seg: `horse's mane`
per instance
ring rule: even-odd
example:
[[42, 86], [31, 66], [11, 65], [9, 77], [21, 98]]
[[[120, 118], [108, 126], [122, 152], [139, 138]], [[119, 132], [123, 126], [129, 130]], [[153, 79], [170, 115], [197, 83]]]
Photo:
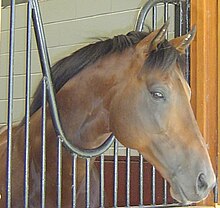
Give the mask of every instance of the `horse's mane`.
[[[150, 34], [146, 32], [138, 32], [132, 31], [125, 35], [120, 35], [116, 36], [111, 39], [102, 40], [95, 43], [82, 48], [70, 55], [64, 58], [59, 61], [53, 66], [51, 70], [51, 74], [53, 82], [55, 92], [59, 91], [65, 83], [75, 75], [88, 66], [96, 62], [100, 58], [107, 55], [117, 52], [122, 52], [126, 49], [135, 45], [145, 37]], [[145, 62], [151, 66], [159, 66], [164, 69], [169, 67], [172, 62], [176, 61], [179, 56], [179, 54], [174, 48], [169, 45], [168, 41], [165, 41], [159, 46], [157, 51], [151, 53]], [[34, 95], [34, 99], [31, 105], [30, 110], [30, 115], [33, 115], [42, 105], [42, 82], [40, 82]], [[21, 123], [25, 122], [23, 120]]]

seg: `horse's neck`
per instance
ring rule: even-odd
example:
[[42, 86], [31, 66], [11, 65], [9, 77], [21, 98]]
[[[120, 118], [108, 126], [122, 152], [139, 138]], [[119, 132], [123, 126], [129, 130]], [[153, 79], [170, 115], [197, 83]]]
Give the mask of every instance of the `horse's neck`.
[[126, 63], [123, 55], [112, 55], [111, 57], [103, 59], [83, 70], [64, 85], [57, 95], [57, 100], [63, 128], [65, 133], [72, 143], [82, 148], [94, 148], [103, 143], [111, 132], [109, 122], [109, 118], [111, 101], [117, 90], [117, 86], [124, 74], [123, 67], [125, 67]]

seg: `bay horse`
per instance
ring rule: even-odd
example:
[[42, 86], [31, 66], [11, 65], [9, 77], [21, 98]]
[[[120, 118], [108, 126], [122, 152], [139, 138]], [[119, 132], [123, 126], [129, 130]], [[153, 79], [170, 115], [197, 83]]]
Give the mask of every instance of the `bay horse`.
[[[191, 91], [189, 86], [184, 78], [184, 65], [183, 54], [195, 36], [195, 27], [186, 35], [167, 41], [165, 37], [169, 23], [165, 23], [160, 29], [148, 33], [144, 32], [130, 32], [126, 35], [120, 35], [113, 38], [96, 42], [81, 49], [69, 56], [57, 62], [52, 68], [52, 74], [59, 112], [63, 129], [67, 137], [72, 144], [83, 149], [95, 148], [101, 145], [112, 132], [125, 147], [135, 149], [145, 157], [161, 174], [170, 184], [172, 197], [183, 204], [202, 201], [214, 186], [216, 180], [205, 141], [200, 132], [190, 104]], [[40, 207], [41, 149], [41, 85], [37, 90], [31, 107], [30, 130], [30, 207]], [[24, 166], [24, 121], [13, 129], [12, 182], [12, 207], [22, 207], [24, 198], [23, 190]], [[49, 106], [47, 106], [46, 132], [47, 144], [47, 164], [46, 207], [56, 207], [56, 162], [57, 150], [56, 136], [50, 115]], [[62, 207], [71, 207], [72, 171], [72, 157], [64, 148], [63, 153], [62, 187]], [[6, 156], [7, 134], [5, 130], [0, 136], [0, 207], [5, 207], [6, 201]], [[80, 208], [84, 202], [84, 193], [81, 189], [85, 176], [85, 160], [78, 158], [77, 179], [77, 204]], [[96, 173], [93, 165], [96, 158], [92, 158], [91, 165], [93, 189], [98, 190], [98, 185], [95, 179]], [[93, 201], [90, 206], [98, 207], [98, 194], [94, 192], [90, 194]]]

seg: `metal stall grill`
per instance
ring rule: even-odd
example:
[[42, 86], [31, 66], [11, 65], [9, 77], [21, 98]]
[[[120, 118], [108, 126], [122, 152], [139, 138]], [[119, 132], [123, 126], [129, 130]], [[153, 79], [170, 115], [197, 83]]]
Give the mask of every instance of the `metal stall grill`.
[[[103, 145], [95, 149], [89, 150], [85, 150], [77, 148], [71, 145], [66, 138], [61, 126], [50, 72], [50, 64], [39, 6], [37, 0], [29, 0], [27, 8], [27, 31], [26, 54], [26, 81], [25, 126], [25, 144], [24, 171], [24, 207], [29, 208], [29, 158], [30, 154], [29, 139], [30, 99], [30, 95], [31, 51], [31, 24], [33, 24], [36, 37], [39, 55], [41, 62], [43, 76], [42, 80], [43, 84], [42, 130], [41, 134], [42, 138], [42, 147], [41, 152], [42, 156], [41, 187], [41, 207], [46, 207], [46, 186], [47, 182], [46, 173], [46, 101], [48, 101], [52, 114], [53, 123], [57, 134], [58, 142], [58, 151], [57, 155], [58, 159], [57, 170], [57, 207], [61, 207], [62, 203], [62, 145], [67, 148], [72, 156], [72, 189], [72, 207], [76, 207], [76, 183], [77, 177], [76, 172], [77, 157], [83, 157], [86, 161], [86, 198], [85, 196], [86, 207], [90, 207], [91, 198], [90, 195], [90, 161], [92, 157], [99, 156], [100, 176], [100, 207], [105, 207], [105, 198], [104, 189], [106, 181], [105, 174], [105, 157], [104, 153], [114, 142], [114, 153], [113, 196], [112, 207], [123, 206], [118, 203], [119, 195], [118, 186], [119, 188], [118, 177], [119, 172], [118, 157], [118, 142], [112, 134]], [[156, 188], [157, 178], [157, 173], [154, 167], [148, 167], [151, 171], [151, 193], [146, 193], [144, 190], [145, 183], [144, 178], [144, 169], [146, 165], [142, 155], [139, 156], [138, 167], [139, 174], [138, 179], [139, 186], [138, 191], [138, 200], [137, 204], [131, 204], [131, 150], [126, 148], [126, 179], [125, 204], [122, 205], [127, 207], [131, 206], [154, 207], [175, 207], [181, 205], [169, 199], [168, 186], [167, 182], [163, 179], [162, 188], [162, 202], [157, 203], [157, 192]], [[164, 11], [164, 16], [163, 21], [168, 21], [170, 5], [174, 5], [175, 11], [175, 36], [178, 36], [189, 31], [189, 14], [190, 4], [189, 0], [149, 0], [141, 10], [138, 17], [137, 22], [135, 26], [135, 30], [142, 31], [144, 27], [145, 20], [150, 12], [152, 12], [152, 28], [157, 29], [157, 5], [162, 4]], [[11, 193], [12, 185], [11, 175], [12, 175], [12, 128], [13, 106], [13, 79], [14, 61], [15, 33], [14, 29], [15, 21], [15, 0], [11, 0], [10, 31], [10, 44], [9, 67], [8, 98], [8, 118], [7, 169], [7, 207], [11, 208], [12, 197]], [[189, 82], [190, 75], [189, 64], [189, 50], [186, 51], [186, 78]], [[146, 202], [145, 197], [151, 194], [150, 201]]]

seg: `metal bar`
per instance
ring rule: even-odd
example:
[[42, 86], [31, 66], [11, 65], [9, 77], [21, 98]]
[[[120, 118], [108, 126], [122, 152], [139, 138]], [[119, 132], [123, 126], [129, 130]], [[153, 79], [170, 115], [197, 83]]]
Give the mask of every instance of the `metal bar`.
[[104, 207], [105, 206], [104, 201], [105, 200], [104, 195], [104, 155], [103, 153], [100, 157], [100, 207]]
[[175, 34], [175, 37], [178, 37], [182, 35], [183, 29], [183, 10], [182, 3], [180, 0], [179, 4], [175, 5], [175, 32], [174, 30]]
[[168, 203], [168, 199], [167, 188], [167, 182], [164, 178], [163, 180], [163, 203], [166, 205]]
[[156, 203], [156, 170], [154, 166], [152, 166], [152, 189], [151, 187], [152, 193], [152, 204], [155, 205]]
[[115, 208], [116, 206], [117, 208], [118, 194], [118, 142], [115, 138], [114, 147], [114, 194], [113, 192], [114, 196], [114, 203], [113, 203]]
[[180, 12], [180, 5], [179, 4], [175, 5], [174, 11], [175, 9], [174, 13], [174, 17], [175, 15], [174, 20], [175, 20], [174, 23], [174, 37], [179, 37], [180, 35], [180, 26], [179, 28], [180, 20], [180, 14], [179, 16]]
[[183, 11], [182, 2], [179, 2], [179, 17], [180, 19], [179, 30], [180, 34], [179, 32], [179, 36], [181, 36], [183, 31]]
[[[218, 183], [216, 183], [216, 187], [215, 185], [213, 192], [214, 192], [214, 203], [217, 204], [218, 202]], [[218, 181], [218, 180], [217, 179], [217, 181]]]
[[41, 141], [42, 139], [41, 148], [42, 157], [41, 166], [42, 167], [41, 174], [41, 208], [45, 208], [46, 206], [46, 77], [44, 77], [42, 81], [42, 90], [43, 96], [42, 94], [43, 99], [42, 102], [42, 111], [41, 134]]
[[[190, 86], [190, 50], [189, 46], [186, 50], [186, 68], [185, 77], [187, 81], [189, 84]], [[187, 34], [190, 30], [190, 0], [186, 0], [186, 20], [185, 18], [186, 26], [186, 32]]]
[[[155, 171], [156, 171], [154, 166], [152, 166], [152, 189], [151, 187], [152, 191], [152, 204], [155, 205], [156, 203], [156, 191], [155, 186], [156, 182], [155, 179], [156, 181], [155, 175]], [[157, 26], [157, 7], [155, 6], [153, 7], [152, 22], [152, 26], [153, 30], [156, 30]]]
[[130, 167], [131, 169], [130, 164], [130, 149], [128, 148], [126, 148], [126, 183], [127, 181], [126, 186], [126, 206], [129, 207], [130, 205]]
[[[216, 205], [218, 203], [218, 183], [216, 182], [216, 184], [213, 190], [213, 193], [214, 193], [214, 200], [213, 200]], [[217, 181], [217, 180], [216, 180]]]
[[8, 92], [8, 119], [7, 123], [8, 127], [7, 134], [7, 170], [6, 199], [6, 203], [8, 208], [12, 207], [11, 206], [11, 195], [12, 191], [11, 189], [12, 183], [11, 185], [12, 179], [12, 133], [13, 113], [13, 93], [14, 73], [14, 56], [15, 40], [14, 42], [15, 36], [15, 0], [11, 0], [10, 22], [10, 34], [9, 53], [9, 73]]
[[31, 1], [28, 1], [27, 12], [27, 38], [26, 45], [27, 43], [26, 50], [26, 89], [25, 108], [25, 149], [24, 168], [24, 207], [27, 208], [29, 207], [29, 171], [30, 149], [30, 141], [29, 137], [30, 131], [29, 133], [30, 124], [29, 126], [30, 120], [30, 97], [31, 77], [31, 23], [32, 9], [32, 5]]
[[86, 161], [86, 207], [89, 208], [90, 208], [90, 158], [87, 158]]
[[168, 15], [169, 11], [168, 3], [166, 1], [164, 4], [164, 21], [165, 23], [168, 19]]
[[103, 153], [110, 147], [114, 140], [114, 137], [112, 133], [105, 142], [100, 146], [94, 149], [81, 149], [76, 147], [71, 144], [65, 136], [65, 135], [61, 126], [60, 120], [59, 117], [59, 113], [57, 109], [55, 94], [54, 90], [51, 76], [50, 72], [51, 70], [48, 52], [47, 49], [46, 41], [43, 28], [42, 20], [39, 8], [39, 5], [37, 0], [32, 0], [33, 2], [33, 23], [35, 31], [36, 38], [41, 64], [42, 69], [43, 73], [47, 78], [47, 86], [48, 100], [50, 107], [51, 115], [53, 123], [56, 133], [60, 138], [63, 144], [71, 153], [75, 153], [80, 156], [83, 157], [93, 157], [101, 155]]
[[58, 136], [58, 145], [57, 152], [58, 150], [57, 156], [57, 160], [58, 158], [57, 163], [57, 207], [60, 208], [62, 207], [62, 143], [60, 138]]
[[[169, 12], [169, 8], [168, 3], [164, 3], [164, 21], [165, 23], [168, 19]], [[168, 39], [168, 30], [166, 33], [166, 37], [165, 35], [166, 39]]]
[[77, 156], [78, 155], [74, 154], [71, 156], [73, 157], [72, 160], [72, 207], [75, 208], [76, 208], [76, 182], [77, 166]]
[[157, 26], [157, 6], [154, 6], [153, 9], [152, 22], [152, 26], [153, 30], [156, 30]]
[[139, 205], [142, 206], [143, 206], [143, 201], [144, 203], [143, 196], [143, 178], [144, 180], [143, 173], [143, 157], [140, 153], [139, 158]]
[[159, 3], [168, 3], [177, 4], [182, 0], [148, 0], [146, 3], [141, 9], [138, 15], [138, 16], [135, 26], [135, 30], [138, 31], [142, 31], [144, 26], [145, 18], [146, 20], [147, 15], [152, 7]]

